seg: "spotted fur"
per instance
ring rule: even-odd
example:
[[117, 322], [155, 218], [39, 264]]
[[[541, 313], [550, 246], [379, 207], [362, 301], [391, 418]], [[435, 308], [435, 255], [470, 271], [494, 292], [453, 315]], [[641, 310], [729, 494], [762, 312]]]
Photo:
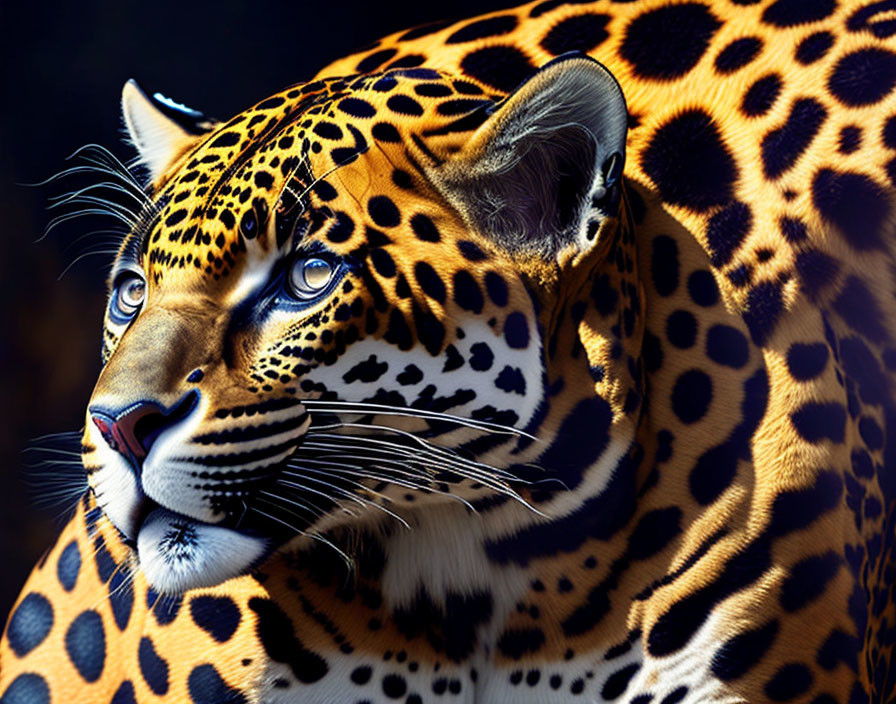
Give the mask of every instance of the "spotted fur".
[[[89, 407], [82, 453], [92, 489], [23, 589], [0, 644], [0, 702], [486, 702], [886, 702], [894, 693], [894, 560], [896, 477], [890, 431], [896, 428], [893, 215], [896, 172], [896, 8], [888, 1], [717, 0], [568, 3], [540, 0], [513, 10], [396, 33], [222, 124], [126, 87], [124, 116], [150, 177], [147, 201], [114, 266], [104, 340], [105, 366]], [[316, 257], [333, 265], [327, 289], [300, 304], [281, 292], [296, 263]], [[145, 277], [145, 300], [129, 318], [121, 310], [132, 270]]]

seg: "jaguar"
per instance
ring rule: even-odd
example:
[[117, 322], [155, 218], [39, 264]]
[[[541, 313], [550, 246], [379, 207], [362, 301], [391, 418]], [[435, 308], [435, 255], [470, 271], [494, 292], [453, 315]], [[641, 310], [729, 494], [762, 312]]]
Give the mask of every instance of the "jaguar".
[[55, 544], [36, 565], [9, 617], [0, 649], [1, 704], [65, 702], [336, 703], [797, 702], [823, 704], [894, 701], [896, 462], [896, 252], [894, 248], [896, 155], [896, 5], [890, 0], [537, 0], [514, 9], [398, 32], [221, 122], [129, 81], [121, 110], [140, 168], [125, 169], [97, 146], [81, 154], [134, 204], [110, 274], [100, 374], [87, 408], [81, 448], [86, 490]]

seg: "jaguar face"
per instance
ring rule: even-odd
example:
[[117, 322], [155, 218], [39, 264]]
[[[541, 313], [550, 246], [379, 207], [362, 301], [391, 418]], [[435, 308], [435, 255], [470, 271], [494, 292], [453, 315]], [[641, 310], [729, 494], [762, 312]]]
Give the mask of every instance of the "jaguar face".
[[434, 503], [503, 496], [525, 502], [525, 482], [508, 468], [531, 441], [527, 434], [544, 412], [547, 373], [542, 327], [562, 262], [586, 255], [615, 227], [625, 130], [625, 107], [618, 86], [599, 63], [579, 57], [551, 64], [501, 103], [474, 84], [422, 69], [330, 80], [290, 88], [221, 125], [127, 85], [123, 97], [125, 121], [152, 180], [139, 223], [123, 242], [112, 272], [104, 338], [104, 366], [86, 412], [83, 461], [100, 508], [131, 544], [150, 583], [162, 593], [215, 584], [243, 572], [291, 539], [326, 538], [327, 531], [377, 521], [397, 521]]

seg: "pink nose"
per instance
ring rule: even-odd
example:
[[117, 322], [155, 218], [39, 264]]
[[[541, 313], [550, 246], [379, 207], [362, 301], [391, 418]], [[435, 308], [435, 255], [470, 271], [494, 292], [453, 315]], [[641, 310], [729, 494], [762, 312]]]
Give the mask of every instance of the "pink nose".
[[111, 448], [139, 466], [148, 454], [154, 442], [164, 430], [186, 417], [198, 403], [199, 395], [198, 391], [191, 391], [178, 402], [168, 409], [154, 402], [142, 401], [116, 413], [94, 408], [90, 409], [91, 419]]
[[139, 463], [145, 458], [153, 442], [158, 433], [151, 433], [152, 428], [158, 426], [160, 421], [164, 422], [165, 417], [157, 405], [148, 403], [141, 403], [114, 419], [102, 412], [91, 412], [91, 418], [110, 447], [128, 458], [133, 458]]

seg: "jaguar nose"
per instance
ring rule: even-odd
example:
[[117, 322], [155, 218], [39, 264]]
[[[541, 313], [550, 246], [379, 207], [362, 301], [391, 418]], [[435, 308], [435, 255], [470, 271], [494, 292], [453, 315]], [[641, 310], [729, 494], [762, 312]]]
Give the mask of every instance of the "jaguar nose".
[[167, 429], [186, 417], [198, 403], [199, 393], [195, 390], [188, 393], [169, 408], [152, 401], [140, 401], [116, 412], [110, 412], [104, 409], [96, 408], [89, 409], [91, 419], [109, 446], [139, 467], [149, 452], [156, 439]]

